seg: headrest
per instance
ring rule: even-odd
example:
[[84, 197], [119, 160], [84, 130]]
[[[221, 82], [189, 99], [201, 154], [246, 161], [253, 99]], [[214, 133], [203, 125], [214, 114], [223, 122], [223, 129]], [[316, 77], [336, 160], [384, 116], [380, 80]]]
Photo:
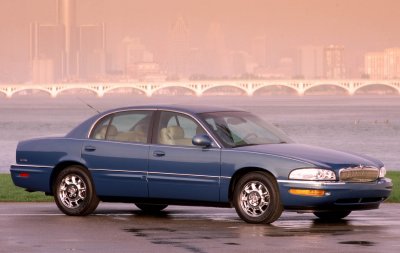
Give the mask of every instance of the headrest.
[[117, 128], [113, 125], [109, 125], [107, 134], [108, 138], [110, 136], [115, 136], [119, 133], [118, 132]]
[[166, 128], [166, 134], [170, 137], [168, 138], [175, 139], [179, 139], [184, 138], [184, 131], [181, 127], [177, 126], [171, 126]]

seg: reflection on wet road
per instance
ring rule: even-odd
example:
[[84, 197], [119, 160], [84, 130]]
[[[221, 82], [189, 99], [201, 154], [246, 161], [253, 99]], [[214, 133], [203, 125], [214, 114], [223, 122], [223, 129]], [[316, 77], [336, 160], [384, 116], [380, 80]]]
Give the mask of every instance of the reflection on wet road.
[[69, 217], [60, 213], [52, 203], [38, 204], [27, 204], [1, 203], [0, 208], [0, 252], [152, 252], [190, 252], [194, 253], [213, 252], [356, 252], [400, 252], [400, 204], [385, 204], [378, 210], [355, 212], [343, 221], [334, 223], [321, 222], [310, 214], [285, 213], [278, 221], [270, 225], [257, 225], [247, 224], [239, 219], [233, 209], [170, 206], [161, 214], [145, 214], [129, 204], [101, 204], [95, 214], [87, 217]]

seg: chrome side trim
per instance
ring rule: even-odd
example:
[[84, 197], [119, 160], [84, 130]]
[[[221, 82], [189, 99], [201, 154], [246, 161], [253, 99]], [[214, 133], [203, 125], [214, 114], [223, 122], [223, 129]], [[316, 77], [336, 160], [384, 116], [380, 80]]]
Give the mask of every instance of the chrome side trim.
[[329, 185], [343, 185], [347, 183], [341, 182], [336, 182], [338, 181], [333, 182], [321, 181], [323, 182], [315, 181], [310, 181], [292, 180], [277, 180], [278, 183], [284, 183], [306, 185], [322, 186]]
[[38, 165], [24, 164], [13, 164], [12, 163], [11, 168], [14, 167], [19, 167], [34, 168], [53, 168], [53, 166], [42, 165]]
[[101, 169], [89, 169], [89, 171], [99, 171], [114, 172], [132, 173], [140, 173], [147, 174], [147, 171], [137, 171], [121, 170], [117, 170]]
[[114, 172], [133, 173], [153, 174], [164, 175], [169, 175], [184, 176], [201, 177], [216, 178], [231, 179], [231, 177], [223, 176], [215, 176], [196, 174], [192, 174], [176, 173], [158, 172], [137, 171], [119, 170], [100, 169], [88, 169], [91, 171], [99, 171]]
[[167, 175], [185, 176], [200, 177], [216, 178], [220, 178], [220, 176], [212, 176], [206, 175], [192, 174], [188, 174], [172, 173], [156, 172], [148, 172], [148, 174], [152, 174]]

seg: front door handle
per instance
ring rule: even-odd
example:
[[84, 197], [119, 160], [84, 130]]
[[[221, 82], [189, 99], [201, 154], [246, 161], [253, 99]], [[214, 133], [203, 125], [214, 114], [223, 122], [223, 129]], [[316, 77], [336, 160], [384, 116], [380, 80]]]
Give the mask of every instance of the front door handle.
[[153, 154], [153, 156], [158, 157], [160, 157], [165, 156], [165, 152], [161, 151], [154, 151]]
[[84, 147], [85, 150], [89, 152], [92, 152], [96, 150], [96, 147], [89, 145], [88, 145]]

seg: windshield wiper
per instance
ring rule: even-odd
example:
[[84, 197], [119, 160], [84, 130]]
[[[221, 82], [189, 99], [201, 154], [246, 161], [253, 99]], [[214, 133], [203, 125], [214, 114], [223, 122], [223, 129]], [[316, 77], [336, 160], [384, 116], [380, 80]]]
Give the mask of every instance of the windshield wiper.
[[286, 144], [289, 142], [283, 141], [279, 141], [281, 142], [269, 143], [250, 143], [242, 144], [238, 144], [232, 147], [232, 148], [241, 147], [247, 146], [262, 145], [278, 144]]
[[241, 147], [249, 146], [260, 145], [260, 144], [253, 143], [247, 144], [248, 143], [244, 144], [239, 144], [232, 147], [232, 148]]

